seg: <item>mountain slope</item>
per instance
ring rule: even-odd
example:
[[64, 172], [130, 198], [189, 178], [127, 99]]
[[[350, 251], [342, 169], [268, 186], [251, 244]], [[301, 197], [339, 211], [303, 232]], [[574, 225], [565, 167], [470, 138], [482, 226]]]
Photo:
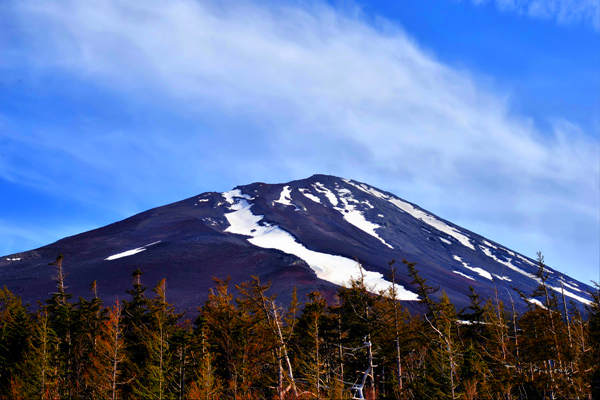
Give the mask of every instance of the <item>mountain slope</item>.
[[[388, 262], [392, 259], [413, 261], [428, 284], [441, 287], [460, 308], [468, 303], [468, 285], [472, 286], [484, 297], [499, 296], [506, 304], [513, 299], [520, 310], [528, 306], [518, 298], [512, 287], [530, 294], [538, 284], [535, 274], [537, 267], [534, 261], [483, 237], [453, 224], [391, 194], [362, 183], [326, 175], [315, 175], [309, 178], [282, 184], [253, 183], [222, 193], [210, 192], [138, 214], [122, 221], [91, 231], [65, 238], [36, 250], [11, 255], [0, 258], [0, 282], [32, 302], [46, 298], [53, 289], [52, 270], [47, 264], [60, 253], [64, 254], [68, 285], [75, 296], [88, 296], [87, 288], [92, 280], [97, 280], [101, 296], [108, 300], [121, 296], [130, 285], [130, 273], [139, 266], [144, 272], [144, 281], [150, 286], [163, 277], [167, 278], [170, 299], [181, 309], [188, 310], [202, 302], [213, 285], [212, 277], [231, 278], [234, 284], [255, 275], [271, 282], [284, 302], [295, 286], [301, 295], [317, 289], [332, 297], [337, 286], [346, 284], [351, 276], [359, 276], [356, 259], [364, 266], [366, 283], [375, 291], [390, 287]], [[588, 286], [549, 268], [549, 285], [560, 298], [563, 294], [580, 308], [589, 301]], [[418, 298], [405, 268], [398, 266], [399, 298], [410, 305]]]

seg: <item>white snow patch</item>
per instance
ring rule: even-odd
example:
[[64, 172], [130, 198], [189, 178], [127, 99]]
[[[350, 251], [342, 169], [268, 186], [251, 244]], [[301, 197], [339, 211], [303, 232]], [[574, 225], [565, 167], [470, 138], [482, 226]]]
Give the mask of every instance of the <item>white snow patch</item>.
[[497, 279], [511, 282], [513, 281], [508, 277], [506, 276], [496, 275], [498, 274], [493, 274]]
[[304, 196], [317, 203], [321, 203], [320, 198], [310, 193], [308, 189], [301, 188], [299, 190]]
[[343, 179], [343, 181], [350, 185], [351, 185], [364, 192], [379, 198], [387, 200], [389, 197], [381, 192], [367, 185], [360, 183], [362, 184], [357, 184], [349, 180], [345, 179]]
[[[277, 249], [296, 256], [304, 260], [315, 272], [318, 278], [343, 286], [348, 284], [351, 279], [356, 279], [361, 275], [356, 262], [346, 257], [319, 252], [308, 249], [302, 244], [297, 242], [292, 235], [278, 226], [266, 224], [262, 225], [258, 224], [263, 219], [263, 215], [254, 215], [251, 211], [252, 204], [248, 203], [245, 199], [239, 199], [231, 208], [233, 212], [224, 214], [230, 225], [225, 231], [251, 237], [247, 240], [254, 245], [263, 248]], [[365, 283], [369, 289], [375, 292], [389, 290], [392, 284], [384, 279], [382, 273], [363, 270]], [[418, 295], [406, 289], [400, 285], [396, 285], [398, 300], [418, 300]]]
[[532, 299], [527, 299], [528, 302], [534, 304], [539, 307], [545, 309], [547, 309], [547, 307], [543, 305], [543, 303], [537, 299], [531, 298]]
[[[541, 280], [535, 275], [527, 272], [511, 264], [511, 258], [506, 261], [500, 260], [491, 253], [490, 249], [480, 245], [480, 247], [485, 254], [489, 257], [513, 270], [522, 274], [532, 279], [541, 284]], [[572, 298], [582, 303], [587, 304], [592, 304], [590, 300], [575, 294], [564, 289], [564, 295]], [[559, 293], [563, 293], [563, 289], [559, 287], [550, 286], [547, 282], [546, 284], [547, 287]]]
[[459, 271], [455, 270], [453, 270], [453, 272], [466, 278], [474, 281], [476, 280], [472, 277]]
[[280, 194], [280, 195], [279, 199], [274, 201], [275, 203], [279, 203], [284, 205], [287, 206], [292, 206], [291, 199], [291, 191], [290, 187], [288, 185], [284, 186]]
[[484, 252], [484, 254], [491, 258], [497, 262], [502, 264], [515, 271], [530, 278], [535, 280], [538, 281], [538, 278], [533, 274], [527, 272], [514, 265], [509, 261], [511, 261], [510, 257], [507, 262], [498, 258], [493, 254], [489, 248], [479, 245], [480, 249]]
[[417, 219], [419, 219], [440, 231], [452, 236], [465, 246], [475, 250], [468, 237], [464, 234], [460, 232], [455, 228], [450, 226], [431, 215], [423, 211], [416, 208], [412, 205], [397, 198], [392, 198], [387, 200], [403, 211]]
[[10, 257], [5, 259], [8, 261], [19, 261], [23, 258], [17, 257]]
[[315, 184], [313, 184], [313, 187], [316, 191], [325, 195], [329, 201], [333, 206], [337, 206], [338, 202], [338, 200], [334, 193], [332, 192], [320, 182], [315, 182]]
[[155, 245], [161, 242], [162, 241], [156, 241], [138, 248], [133, 249], [129, 250], [109, 256], [109, 257], [105, 258], [105, 260], [112, 260], [116, 259], [133, 255], [141, 252], [146, 250], [149, 246]]
[[510, 253], [514, 256], [515, 256], [521, 260], [531, 265], [532, 266], [536, 267], [538, 266], [537, 264], [522, 256], [513, 252], [508, 252]]
[[376, 214], [379, 216], [377, 217], [384, 218], [384, 215], [382, 214]]
[[[235, 204], [234, 203], [234, 199], [237, 198], [241, 198], [249, 200], [250, 200], [254, 199], [248, 195], [244, 194], [243, 195], [239, 189], [233, 189], [233, 190], [221, 193], [221, 195], [224, 197], [225, 201], [231, 205]], [[217, 204], [220, 205], [221, 203]]]
[[568, 283], [561, 279], [562, 280], [560, 280], [563, 286], [570, 289], [579, 292], [583, 292], [580, 289]]
[[566, 290], [559, 287], [555, 287], [548, 285], [547, 284], [548, 287], [557, 292], [561, 294], [564, 292], [564, 296], [570, 297], [578, 301], [587, 305], [591, 305], [591, 301]]
[[445, 243], [449, 245], [453, 244], [452, 243], [452, 242], [442, 237], [439, 237], [440, 240]]
[[471, 267], [458, 256], [453, 254], [453, 258], [458, 261], [463, 265], [463, 267], [472, 271], [489, 280], [493, 280], [492, 275], [487, 271], [481, 268], [477, 267]]
[[394, 248], [378, 235], [375, 229], [380, 228], [380, 225], [371, 222], [366, 219], [361, 211], [357, 210], [354, 205], [350, 204], [352, 199], [350, 190], [344, 189], [337, 189], [340, 195], [339, 199], [342, 204], [342, 207], [334, 207], [334, 209], [340, 212], [345, 220], [366, 233], [376, 238], [390, 249]]
[[372, 209], [375, 207], [367, 200], [365, 200], [360, 203], [365, 204], [371, 209]]
[[207, 198], [203, 199], [199, 199], [196, 201], [201, 202], [207, 202], [211, 199], [205, 199]]
[[497, 246], [493, 245], [493, 244], [486, 240], [483, 240], [483, 243], [487, 246], [492, 248], [497, 249]]

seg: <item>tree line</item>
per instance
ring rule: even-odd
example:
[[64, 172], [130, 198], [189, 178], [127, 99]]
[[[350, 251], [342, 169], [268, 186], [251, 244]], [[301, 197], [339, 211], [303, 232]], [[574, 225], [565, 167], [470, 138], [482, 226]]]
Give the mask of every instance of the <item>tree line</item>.
[[[497, 298], [483, 299], [470, 287], [470, 306], [457, 311], [444, 292], [438, 293], [419, 274], [414, 263], [403, 261], [418, 292], [423, 312], [411, 314], [397, 301], [394, 284], [386, 293], [371, 294], [361, 277], [351, 281], [348, 287], [339, 288], [335, 301], [329, 302], [316, 290], [300, 302], [294, 291], [291, 302], [283, 307], [269, 291], [269, 286], [256, 277], [237, 285], [217, 279], [193, 321], [181, 314], [168, 301], [167, 281], [162, 279], [150, 293], [144, 285], [140, 269], [133, 272], [133, 284], [126, 297], [106, 306], [98, 296], [96, 284], [92, 283], [89, 299], [81, 298], [74, 301], [66, 289], [61, 256], [53, 264], [56, 269], [56, 290], [47, 301], [32, 309], [6, 288], [0, 290], [0, 398], [19, 399], [280, 399], [600, 399], [600, 299], [596, 291], [585, 316], [546, 287], [547, 272], [540, 256], [538, 274], [539, 288], [528, 297], [542, 297], [542, 306], [532, 304], [527, 312], [516, 313], [514, 303], [504, 304]], [[396, 273], [396, 263], [390, 262], [392, 281]]]

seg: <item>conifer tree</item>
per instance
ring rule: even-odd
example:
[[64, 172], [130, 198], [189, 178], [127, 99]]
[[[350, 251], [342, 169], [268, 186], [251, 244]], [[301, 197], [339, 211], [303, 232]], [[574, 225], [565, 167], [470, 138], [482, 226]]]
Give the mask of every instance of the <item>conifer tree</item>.
[[460, 334], [463, 344], [462, 362], [459, 374], [462, 384], [462, 389], [465, 399], [471, 400], [477, 398], [477, 393], [486, 390], [486, 379], [485, 372], [488, 368], [484, 355], [486, 342], [489, 342], [490, 335], [488, 325], [484, 323], [483, 318], [485, 311], [479, 295], [475, 292], [474, 288], [470, 285], [469, 290], [470, 305], [460, 313], [461, 325], [459, 323]]
[[73, 394], [74, 398], [93, 397], [97, 384], [92, 380], [94, 366], [93, 360], [98, 351], [98, 341], [100, 337], [104, 321], [106, 317], [106, 309], [102, 306], [102, 302], [97, 294], [96, 280], [91, 284], [92, 299], [88, 301], [82, 297], [73, 307], [73, 322], [72, 326], [73, 344], [73, 361], [74, 379], [76, 383], [73, 386]]
[[59, 375], [60, 371], [59, 354], [59, 340], [50, 323], [50, 318], [45, 306], [41, 306], [35, 317], [33, 324], [33, 330], [28, 342], [26, 351], [22, 362], [18, 367], [19, 372], [18, 376], [20, 381], [18, 386], [23, 390], [22, 394], [25, 399], [34, 398], [45, 400], [53, 400], [61, 397], [59, 393]]
[[199, 333], [196, 337], [197, 342], [195, 348], [191, 350], [195, 360], [192, 380], [187, 394], [189, 398], [201, 400], [210, 400], [220, 398], [221, 390], [220, 380], [216, 374], [214, 365], [215, 359], [211, 351], [207, 335], [207, 328], [205, 324], [200, 323]]
[[145, 294], [146, 287], [142, 285], [141, 277], [142, 273], [140, 269], [136, 269], [132, 274], [133, 280], [133, 288], [127, 291], [132, 299], [123, 301], [123, 306], [122, 321], [125, 344], [126, 355], [123, 367], [123, 380], [125, 383], [122, 388], [124, 397], [132, 397], [134, 387], [143, 374], [143, 369], [148, 357], [147, 349], [142, 340], [143, 334], [148, 328], [150, 323], [149, 306], [149, 302]]
[[11, 393], [11, 385], [16, 384], [15, 379], [18, 374], [17, 365], [23, 362], [31, 327], [27, 308], [22, 303], [21, 299], [5, 287], [0, 292], [0, 397], [8, 397]]
[[142, 343], [145, 347], [148, 356], [144, 364], [143, 373], [137, 381], [133, 391], [138, 398], [149, 398], [161, 400], [175, 398], [173, 389], [177, 383], [176, 374], [176, 367], [171, 346], [171, 342], [179, 315], [175, 313], [173, 306], [166, 301], [166, 279], [162, 279], [154, 289], [155, 296], [149, 302], [149, 309], [150, 323], [139, 330]]
[[69, 300], [72, 296], [66, 291], [65, 276], [63, 268], [63, 256], [59, 255], [55, 261], [49, 264], [56, 267], [56, 271], [55, 280], [57, 289], [47, 302], [47, 308], [51, 329], [55, 333], [58, 340], [58, 389], [61, 397], [68, 400], [73, 398], [76, 384], [78, 384], [75, 378], [75, 361], [73, 345], [73, 325], [74, 309]]
[[307, 391], [315, 398], [320, 398], [323, 391], [323, 384], [325, 377], [324, 330], [323, 324], [326, 317], [327, 307], [326, 301], [319, 292], [312, 292], [307, 295], [309, 301], [305, 303], [304, 308], [298, 322], [295, 334], [296, 350], [298, 354], [297, 363], [300, 375], [307, 384]]
[[126, 358], [123, 325], [123, 309], [121, 304], [117, 298], [114, 305], [109, 310], [107, 316], [103, 321], [96, 339], [95, 351], [91, 358], [92, 368], [90, 368], [88, 377], [90, 384], [93, 388], [91, 391], [91, 398], [105, 400], [114, 400], [121, 399], [122, 373], [122, 365]]
[[591, 380], [590, 378], [591, 394], [593, 399], [600, 398], [600, 362], [597, 361], [600, 360], [600, 284], [595, 283], [596, 290], [591, 293], [593, 300], [588, 308], [589, 314], [589, 344], [590, 348], [589, 353], [590, 364], [589, 362]]

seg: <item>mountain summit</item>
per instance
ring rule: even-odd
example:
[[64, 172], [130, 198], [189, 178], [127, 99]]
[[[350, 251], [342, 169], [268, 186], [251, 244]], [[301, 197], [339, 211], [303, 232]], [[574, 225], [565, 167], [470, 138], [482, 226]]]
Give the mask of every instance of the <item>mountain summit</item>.
[[[361, 273], [358, 264], [362, 265], [366, 285], [374, 292], [387, 289], [391, 284], [389, 261], [405, 259], [417, 263], [417, 269], [430, 285], [443, 289], [458, 308], [467, 305], [470, 285], [484, 298], [497, 296], [506, 303], [514, 301], [518, 309], [524, 310], [528, 303], [520, 299], [513, 288], [529, 295], [539, 284], [536, 262], [501, 245], [460, 227], [392, 194], [360, 182], [326, 175], [314, 175], [309, 178], [282, 184], [253, 183], [221, 193], [209, 192], [144, 212], [107, 226], [63, 239], [38, 249], [6, 256], [0, 259], [0, 282], [31, 303], [45, 298], [54, 290], [53, 271], [47, 263], [63, 253], [69, 289], [75, 296], [88, 296], [89, 283], [96, 279], [99, 293], [106, 301], [122, 295], [129, 288], [131, 272], [138, 267], [144, 272], [144, 282], [150, 286], [163, 277], [167, 278], [170, 300], [183, 310], [188, 310], [205, 300], [214, 277], [231, 279], [234, 284], [255, 275], [273, 283], [273, 289], [285, 301], [295, 286], [301, 296], [316, 289], [333, 296], [338, 285], [344, 285]], [[548, 267], [548, 288], [580, 308], [591, 300], [587, 292], [593, 288]], [[418, 297], [407, 271], [401, 264], [396, 267], [395, 281], [398, 286], [398, 298], [410, 306]]]

